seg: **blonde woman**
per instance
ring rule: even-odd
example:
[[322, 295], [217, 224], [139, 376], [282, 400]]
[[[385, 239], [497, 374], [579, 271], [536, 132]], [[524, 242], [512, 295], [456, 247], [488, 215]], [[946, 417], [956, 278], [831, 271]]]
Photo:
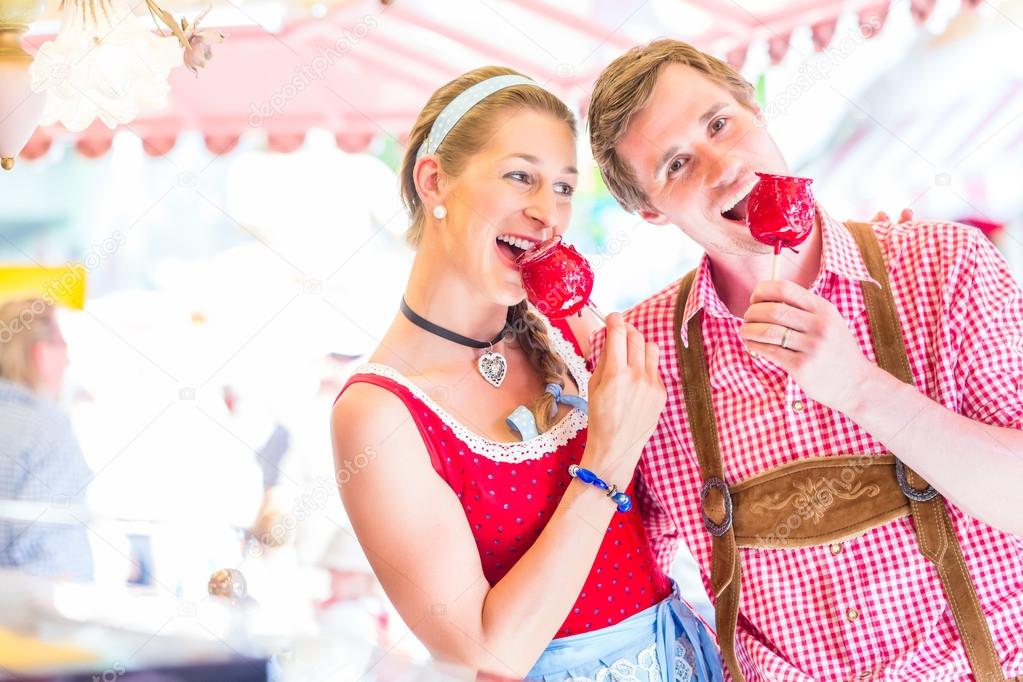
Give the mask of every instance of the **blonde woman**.
[[622, 678], [645, 680], [721, 679], [720, 664], [711, 634], [678, 597], [670, 578], [657, 568], [632, 499], [632, 478], [639, 454], [657, 421], [666, 397], [657, 370], [659, 350], [614, 313], [608, 317], [608, 350], [591, 376], [572, 327], [546, 319], [527, 303], [514, 260], [523, 248], [566, 231], [577, 177], [575, 120], [565, 105], [541, 86], [507, 68], [487, 67], [467, 73], [435, 91], [414, 124], [401, 170], [402, 194], [412, 222], [407, 236], [417, 252], [400, 312], [367, 364], [353, 376], [335, 404], [332, 427], [340, 493], [356, 533], [387, 594], [416, 635], [437, 657], [512, 677], [548, 680]]

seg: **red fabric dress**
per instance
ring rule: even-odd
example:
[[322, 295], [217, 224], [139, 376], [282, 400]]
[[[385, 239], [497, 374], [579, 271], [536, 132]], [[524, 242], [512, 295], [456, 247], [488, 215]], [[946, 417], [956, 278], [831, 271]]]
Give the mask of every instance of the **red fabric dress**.
[[[580, 462], [587, 439], [587, 416], [575, 409], [548, 431], [526, 442], [498, 443], [472, 433], [441, 408], [426, 393], [389, 366], [371, 363], [358, 369], [342, 390], [355, 383], [369, 383], [389, 390], [405, 403], [421, 434], [435, 469], [459, 498], [478, 547], [485, 576], [491, 585], [497, 583], [530, 547], [549, 521], [569, 483], [568, 465]], [[658, 567], [644, 531], [639, 509], [635, 505], [629, 513], [615, 513], [576, 603], [556, 635], [560, 637], [606, 628], [660, 602], [673, 592], [669, 577]], [[590, 375], [575, 338], [563, 321], [547, 322], [553, 348], [565, 361], [585, 399]], [[631, 482], [626, 492], [636, 500]]]

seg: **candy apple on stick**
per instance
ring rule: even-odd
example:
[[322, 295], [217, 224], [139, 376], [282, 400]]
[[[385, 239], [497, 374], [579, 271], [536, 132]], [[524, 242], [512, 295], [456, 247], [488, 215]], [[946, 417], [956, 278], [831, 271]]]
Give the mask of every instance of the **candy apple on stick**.
[[589, 263], [573, 246], [564, 244], [560, 236], [556, 236], [537, 245], [520, 255], [517, 261], [528, 300], [542, 313], [551, 319], [563, 319], [578, 312], [584, 307], [589, 307], [602, 322], [606, 320], [590, 299], [594, 283], [594, 273]]
[[812, 179], [798, 177], [756, 173], [760, 179], [751, 192], [747, 201], [747, 223], [752, 235], [757, 241], [774, 247], [771, 280], [776, 278], [778, 256], [783, 248], [794, 248], [803, 243], [812, 231], [815, 215], [815, 205], [810, 186]]

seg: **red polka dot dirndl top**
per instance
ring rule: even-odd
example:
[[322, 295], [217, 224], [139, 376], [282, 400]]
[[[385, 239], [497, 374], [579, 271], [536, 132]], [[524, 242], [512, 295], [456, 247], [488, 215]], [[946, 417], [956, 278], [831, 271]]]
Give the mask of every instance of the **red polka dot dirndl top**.
[[[360, 367], [341, 391], [354, 383], [369, 383], [389, 390], [404, 402], [419, 429], [435, 470], [459, 498], [479, 551], [485, 576], [491, 586], [497, 583], [532, 545], [551, 517], [571, 480], [567, 467], [580, 462], [587, 438], [587, 416], [575, 408], [547, 432], [525, 442], [503, 443], [488, 440], [469, 431], [429, 397], [427, 393], [387, 365], [372, 363]], [[670, 580], [657, 565], [644, 531], [632, 482], [627, 489], [635, 504], [630, 512], [615, 513], [578, 598], [557, 634], [557, 638], [609, 627], [663, 600], [673, 592]], [[571, 329], [562, 321], [547, 321], [553, 349], [564, 359], [583, 397], [587, 398], [589, 371]]]

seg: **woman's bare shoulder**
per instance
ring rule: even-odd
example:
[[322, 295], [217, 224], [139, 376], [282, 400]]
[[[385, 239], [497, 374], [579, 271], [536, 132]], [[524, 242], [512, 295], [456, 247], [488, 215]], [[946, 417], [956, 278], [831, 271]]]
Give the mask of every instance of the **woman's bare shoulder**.
[[397, 443], [405, 439], [395, 436], [412, 422], [409, 410], [401, 397], [384, 387], [366, 382], [356, 382], [349, 385], [333, 405], [331, 416], [331, 431], [336, 453], [341, 454], [359, 452], [370, 446], [378, 449], [382, 446], [390, 445], [390, 441]]

